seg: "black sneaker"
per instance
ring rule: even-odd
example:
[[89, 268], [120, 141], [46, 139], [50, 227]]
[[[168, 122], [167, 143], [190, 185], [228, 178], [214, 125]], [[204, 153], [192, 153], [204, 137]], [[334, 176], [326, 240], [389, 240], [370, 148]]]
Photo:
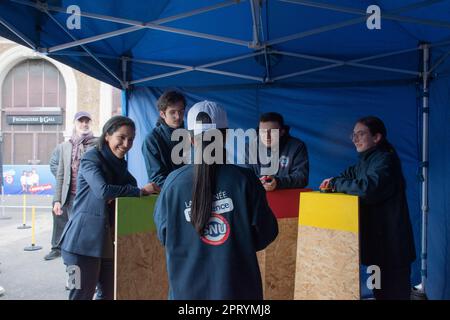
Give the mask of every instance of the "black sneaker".
[[57, 259], [55, 258], [61, 257], [61, 252], [58, 250], [53, 250], [43, 258], [46, 260], [50, 260]]

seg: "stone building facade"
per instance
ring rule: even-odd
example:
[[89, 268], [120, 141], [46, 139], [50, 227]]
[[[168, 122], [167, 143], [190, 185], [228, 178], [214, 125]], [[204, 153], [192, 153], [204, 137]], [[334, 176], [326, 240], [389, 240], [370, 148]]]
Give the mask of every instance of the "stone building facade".
[[76, 112], [83, 110], [89, 112], [93, 118], [93, 132], [98, 136], [104, 123], [114, 114], [120, 114], [121, 91], [43, 55], [38, 54], [27, 48], [0, 37], [0, 136], [3, 164], [17, 165], [22, 164], [48, 164], [50, 154], [56, 145], [71, 136], [73, 128], [73, 118]]

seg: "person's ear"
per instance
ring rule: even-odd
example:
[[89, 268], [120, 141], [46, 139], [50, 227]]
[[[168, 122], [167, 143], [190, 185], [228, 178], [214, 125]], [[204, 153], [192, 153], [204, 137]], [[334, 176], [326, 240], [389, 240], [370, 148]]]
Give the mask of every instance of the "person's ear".
[[161, 118], [165, 120], [166, 117], [164, 111], [159, 111], [159, 114]]
[[373, 140], [375, 144], [377, 144], [381, 141], [383, 136], [382, 135], [381, 133], [377, 133], [373, 136]]

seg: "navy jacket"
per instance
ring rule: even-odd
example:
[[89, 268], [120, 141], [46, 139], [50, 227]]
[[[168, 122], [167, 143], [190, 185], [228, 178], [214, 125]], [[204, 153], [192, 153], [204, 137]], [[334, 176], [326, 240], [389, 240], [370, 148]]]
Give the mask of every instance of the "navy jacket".
[[82, 157], [78, 174], [77, 189], [74, 201], [72, 215], [65, 227], [60, 241], [62, 250], [81, 255], [104, 258], [113, 258], [114, 209], [113, 203], [108, 205], [109, 200], [113, 200], [117, 197], [139, 196], [140, 192], [135, 179], [128, 171], [126, 161], [115, 157], [108, 146], [104, 146], [101, 152], [96, 148], [87, 151]]
[[360, 158], [357, 164], [348, 168], [339, 176], [331, 180], [331, 184], [336, 191], [359, 196], [360, 200], [360, 224], [361, 262], [366, 265], [377, 265], [381, 267], [400, 268], [408, 266], [416, 258], [412, 229], [405, 192], [405, 183], [399, 158], [393, 150], [376, 147], [359, 154]]
[[155, 182], [158, 186], [162, 187], [169, 173], [182, 166], [184, 164], [176, 165], [171, 161], [171, 153], [173, 148], [179, 141], [171, 141], [171, 136], [174, 130], [177, 130], [170, 127], [160, 120], [157, 125], [145, 138], [142, 147], [142, 151], [147, 171], [149, 182]]
[[262, 299], [263, 295], [261, 277], [256, 252], [265, 248], [275, 239], [278, 233], [277, 221], [267, 203], [265, 192], [260, 182], [249, 169], [231, 165], [219, 165], [217, 169], [217, 187], [215, 191], [212, 209], [214, 213], [206, 227], [202, 238], [198, 235], [190, 221], [190, 211], [192, 196], [193, 174], [194, 165], [187, 165], [169, 174], [156, 205], [154, 216], [158, 237], [166, 249], [166, 257], [169, 280], [169, 299]]
[[[286, 134], [280, 139], [279, 152], [279, 166], [277, 174], [274, 176], [277, 181], [277, 189], [298, 188], [303, 188], [307, 186], [309, 177], [309, 162], [307, 149], [305, 143], [299, 139], [298, 139], [289, 135], [289, 126], [286, 129]], [[261, 171], [262, 166], [258, 160], [258, 164], [250, 164], [248, 165], [258, 177], [262, 176]], [[249, 156], [248, 146], [247, 145], [246, 157], [247, 155], [246, 161], [248, 164]]]

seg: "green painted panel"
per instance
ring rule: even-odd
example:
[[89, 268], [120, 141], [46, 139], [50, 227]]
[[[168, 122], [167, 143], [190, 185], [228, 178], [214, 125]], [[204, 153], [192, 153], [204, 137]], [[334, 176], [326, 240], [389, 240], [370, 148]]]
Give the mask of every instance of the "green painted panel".
[[158, 195], [150, 195], [152, 196], [140, 197], [136, 197], [116, 198], [116, 229], [119, 236], [145, 232], [152, 232], [156, 231], [153, 216], [154, 208]]

